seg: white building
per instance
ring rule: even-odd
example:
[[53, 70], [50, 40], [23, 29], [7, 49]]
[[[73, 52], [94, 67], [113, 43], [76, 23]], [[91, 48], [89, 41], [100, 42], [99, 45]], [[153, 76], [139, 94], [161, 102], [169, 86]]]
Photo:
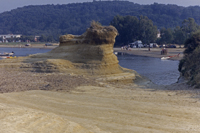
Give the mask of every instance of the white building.
[[15, 34], [8, 34], [6, 35], [0, 35], [0, 37], [4, 38], [2, 39], [13, 38], [19, 38], [23, 35], [18, 34], [14, 35]]

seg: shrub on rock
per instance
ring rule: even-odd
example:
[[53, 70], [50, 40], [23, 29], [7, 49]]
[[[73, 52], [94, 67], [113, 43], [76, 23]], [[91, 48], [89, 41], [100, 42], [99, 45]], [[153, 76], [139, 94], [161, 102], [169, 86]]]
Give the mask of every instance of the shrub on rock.
[[200, 87], [200, 32], [196, 32], [198, 33], [193, 34], [190, 38], [186, 40], [185, 45], [184, 58], [180, 61], [179, 66], [179, 71], [181, 72], [181, 76], [185, 77], [189, 82], [188, 82], [189, 84], [198, 88]]

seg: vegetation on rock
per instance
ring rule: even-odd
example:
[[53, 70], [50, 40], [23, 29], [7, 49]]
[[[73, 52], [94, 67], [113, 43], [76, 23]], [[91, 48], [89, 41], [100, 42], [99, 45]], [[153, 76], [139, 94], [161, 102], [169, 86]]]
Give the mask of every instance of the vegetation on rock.
[[179, 66], [179, 71], [180, 71], [182, 76], [189, 80], [188, 84], [195, 86], [199, 88], [200, 86], [200, 53], [200, 31], [194, 34], [185, 42], [185, 46], [186, 48], [184, 52], [184, 58], [180, 61]]

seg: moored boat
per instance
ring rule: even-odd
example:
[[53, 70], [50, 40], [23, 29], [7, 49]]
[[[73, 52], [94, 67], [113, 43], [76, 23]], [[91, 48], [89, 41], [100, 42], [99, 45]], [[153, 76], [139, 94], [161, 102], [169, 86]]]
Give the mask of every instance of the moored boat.
[[162, 57], [161, 60], [166, 60], [172, 57]]
[[175, 57], [179, 57], [179, 55], [180, 53], [177, 55], [172, 56], [162, 57], [161, 60], [165, 60]]
[[14, 54], [14, 52], [10, 53], [5, 52], [1, 53], [0, 54], [0, 58], [4, 58], [2, 59], [8, 58], [12, 58]]

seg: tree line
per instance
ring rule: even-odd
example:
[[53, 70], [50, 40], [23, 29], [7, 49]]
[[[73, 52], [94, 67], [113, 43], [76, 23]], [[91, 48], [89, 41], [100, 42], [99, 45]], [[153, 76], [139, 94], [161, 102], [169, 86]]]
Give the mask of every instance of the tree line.
[[110, 24], [114, 26], [118, 31], [119, 35], [116, 38], [116, 46], [120, 45], [124, 45], [135, 41], [138, 40], [142, 40], [143, 43], [146, 43], [155, 42], [157, 38], [157, 27], [153, 25], [153, 22], [145, 16], [140, 16], [139, 20], [137, 17], [133, 16], [121, 16], [117, 15], [119, 16], [114, 17]]
[[193, 34], [199, 30], [200, 30], [200, 26], [195, 22], [194, 18], [187, 18], [189, 19], [185, 19], [182, 23], [181, 26], [176, 26], [174, 29], [170, 28], [161, 28], [160, 32], [161, 36], [162, 37], [157, 40], [158, 45], [159, 44], [184, 44], [185, 41]]
[[[200, 26], [197, 24], [193, 18], [184, 19], [181, 25], [182, 26], [177, 26], [174, 28], [161, 28], [160, 30], [154, 25], [152, 20], [151, 20], [146, 16], [140, 16], [139, 19], [137, 17], [133, 16], [122, 16], [116, 15], [110, 24], [114, 26], [118, 30], [119, 34], [116, 38], [116, 42], [115, 46], [119, 46], [126, 45], [137, 40], [141, 40], [143, 43], [147, 44], [151, 43], [166, 44], [184, 44], [184, 43], [191, 35], [200, 30]], [[160, 37], [157, 37], [158, 33], [160, 33]]]
[[[115, 46], [119, 46], [126, 45], [132, 42], [139, 40], [146, 44], [152, 43], [165, 44], [184, 44], [185, 41], [194, 33], [200, 30], [200, 26], [197, 24], [193, 18], [188, 18], [183, 21], [181, 26], [176, 26], [174, 29], [170, 28], [162, 28], [159, 30], [156, 25], [154, 25], [152, 20], [151, 20], [146, 16], [141, 16], [138, 18], [135, 16], [124, 16], [116, 15], [110, 23], [110, 25], [114, 26], [118, 31], [119, 35], [116, 37], [116, 41]], [[24, 35], [19, 38], [7, 38], [8, 43], [9, 42], [15, 42], [20, 40], [22, 42], [30, 41], [31, 42], [39, 41], [40, 42], [54, 42], [56, 41], [53, 36], [42, 35], [35, 40], [35, 36], [26, 36]], [[157, 36], [160, 31], [160, 38]], [[3, 38], [0, 38], [0, 41], [3, 41]]]

